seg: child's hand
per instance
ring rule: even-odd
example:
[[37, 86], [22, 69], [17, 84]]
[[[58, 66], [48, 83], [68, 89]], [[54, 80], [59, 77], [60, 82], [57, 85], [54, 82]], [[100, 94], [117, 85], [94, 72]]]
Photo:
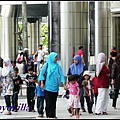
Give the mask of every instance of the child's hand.
[[91, 88], [88, 90], [92, 90], [92, 88]]
[[34, 80], [30, 80], [30, 82], [34, 82]]
[[36, 98], [37, 97], [34, 97], [34, 101]]
[[87, 95], [90, 97], [90, 94]]
[[63, 86], [65, 90], [68, 90], [68, 87], [64, 84]]
[[76, 98], [80, 97], [78, 96], [80, 95], [76, 95]]

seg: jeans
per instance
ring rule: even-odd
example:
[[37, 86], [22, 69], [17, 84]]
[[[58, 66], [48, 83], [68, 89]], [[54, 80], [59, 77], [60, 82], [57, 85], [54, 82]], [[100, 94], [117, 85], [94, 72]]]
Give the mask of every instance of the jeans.
[[27, 70], [28, 64], [25, 63], [27, 62], [23, 62], [23, 74], [27, 73], [28, 71]]
[[12, 97], [12, 104], [13, 110], [17, 110], [18, 102], [18, 93], [14, 93]]
[[41, 97], [37, 97], [37, 106], [38, 114], [39, 114], [43, 115], [44, 113], [43, 114], [44, 104], [44, 96], [39, 96]]
[[11, 111], [11, 97], [10, 99], [11, 95], [6, 95], [5, 97], [4, 95], [6, 106], [8, 111]]
[[83, 97], [84, 91], [82, 86], [80, 89], [80, 98], [81, 108], [84, 108], [84, 95]]

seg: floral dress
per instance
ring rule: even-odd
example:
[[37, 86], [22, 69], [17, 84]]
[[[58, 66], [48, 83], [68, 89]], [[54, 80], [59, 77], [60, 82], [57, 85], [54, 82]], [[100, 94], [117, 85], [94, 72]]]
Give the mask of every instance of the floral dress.
[[3, 77], [2, 75], [1, 80], [2, 89], [1, 96], [9, 95], [13, 95], [13, 89], [14, 85], [13, 87], [12, 74], [14, 74], [10, 71], [8, 75]]

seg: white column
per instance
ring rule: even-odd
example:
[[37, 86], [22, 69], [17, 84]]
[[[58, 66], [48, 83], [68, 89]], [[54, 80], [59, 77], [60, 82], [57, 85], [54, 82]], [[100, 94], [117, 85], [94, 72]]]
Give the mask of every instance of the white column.
[[32, 27], [32, 52], [35, 52], [36, 51], [35, 47], [37, 43], [37, 41], [36, 38], [37, 40], [36, 34], [37, 36], [36, 32], [37, 34], [36, 27], [36, 23], [31, 23]]
[[1, 10], [1, 17], [2, 15], [1, 22], [1, 37], [0, 35], [1, 39], [1, 45], [0, 43], [1, 47], [1, 57], [3, 58], [8, 57], [12, 60], [16, 59], [15, 58], [14, 52], [15, 50], [14, 37], [15, 33], [14, 28], [14, 18], [12, 16], [13, 10], [14, 10], [12, 5], [2, 5]]
[[78, 47], [81, 45], [83, 45], [85, 49], [85, 58], [87, 62], [88, 60], [87, 61], [88, 55], [88, 44], [87, 40], [88, 30], [87, 32], [88, 26], [88, 2], [70, 2], [62, 1], [60, 2], [61, 16], [61, 20], [60, 18], [61, 24], [61, 64], [63, 67], [64, 73], [67, 74], [68, 69], [71, 64], [72, 64], [73, 52], [73, 50], [75, 55], [78, 50]]
[[37, 51], [40, 40], [40, 35], [39, 24], [39, 20], [37, 20], [36, 23], [36, 40], [35, 49], [33, 50]]
[[95, 1], [95, 47], [96, 45], [95, 50], [95, 54], [96, 58], [99, 52], [103, 52], [107, 55], [105, 56], [109, 56], [109, 47], [110, 47], [109, 45], [111, 28], [109, 27], [111, 27], [110, 14], [110, 9], [109, 11], [110, 3], [108, 2], [101, 2]]

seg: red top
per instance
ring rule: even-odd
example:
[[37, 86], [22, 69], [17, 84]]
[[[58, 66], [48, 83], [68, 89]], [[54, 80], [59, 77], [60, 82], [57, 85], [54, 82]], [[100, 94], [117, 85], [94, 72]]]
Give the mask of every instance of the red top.
[[110, 69], [105, 66], [107, 65], [104, 65], [98, 77], [97, 87], [100, 88], [109, 88], [109, 76], [106, 74], [110, 74]]
[[82, 50], [80, 50], [75, 54], [78, 55], [81, 57], [82, 54], [84, 57], [84, 51]]
[[93, 77], [92, 81], [94, 84], [94, 94], [98, 94], [98, 90], [97, 85], [98, 78], [97, 77]]

